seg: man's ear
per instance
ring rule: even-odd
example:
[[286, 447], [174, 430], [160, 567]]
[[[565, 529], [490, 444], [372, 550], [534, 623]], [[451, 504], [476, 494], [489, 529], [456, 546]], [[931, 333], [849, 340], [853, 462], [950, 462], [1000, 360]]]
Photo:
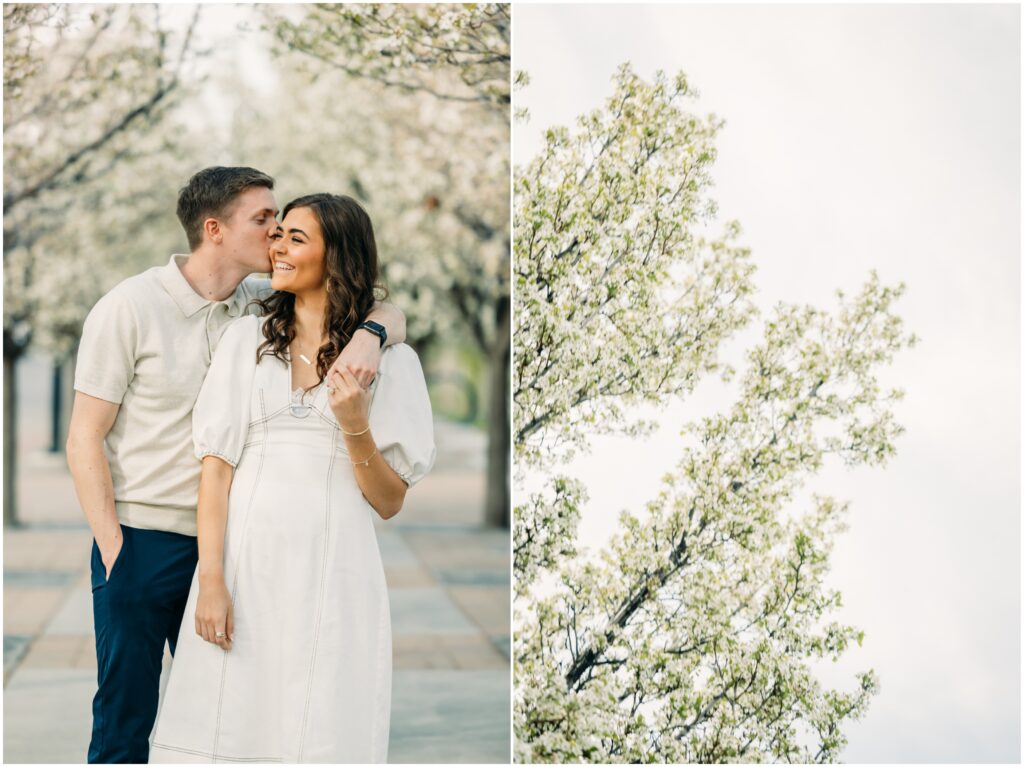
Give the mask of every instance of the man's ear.
[[214, 218], [206, 218], [203, 223], [203, 229], [206, 236], [209, 240], [215, 244], [220, 244], [223, 239], [223, 233], [218, 220]]

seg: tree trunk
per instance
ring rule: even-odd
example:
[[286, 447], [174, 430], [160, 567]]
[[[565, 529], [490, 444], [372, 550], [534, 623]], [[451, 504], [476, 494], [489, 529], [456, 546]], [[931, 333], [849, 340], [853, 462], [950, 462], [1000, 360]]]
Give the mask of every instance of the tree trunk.
[[488, 454], [485, 520], [488, 525], [498, 527], [510, 527], [510, 479], [509, 475], [510, 455], [509, 389], [510, 361], [509, 357], [511, 322], [510, 298], [500, 299], [496, 308], [497, 332], [490, 354], [490, 387], [488, 423]]
[[74, 382], [75, 364], [77, 357], [77, 349], [59, 362], [54, 362], [53, 379], [52, 406], [51, 441], [50, 452], [55, 453], [61, 453], [65, 450], [74, 398]]
[[49, 452], [58, 454], [62, 449], [61, 434], [63, 377], [64, 372], [63, 361], [55, 359], [52, 364], [51, 387], [51, 430]]
[[3, 523], [5, 528], [18, 526], [16, 503], [17, 493], [16, 477], [17, 465], [16, 457], [17, 435], [16, 414], [17, 410], [16, 369], [19, 354], [9, 342], [5, 332], [4, 345], [3, 372], [4, 376], [3, 413]]

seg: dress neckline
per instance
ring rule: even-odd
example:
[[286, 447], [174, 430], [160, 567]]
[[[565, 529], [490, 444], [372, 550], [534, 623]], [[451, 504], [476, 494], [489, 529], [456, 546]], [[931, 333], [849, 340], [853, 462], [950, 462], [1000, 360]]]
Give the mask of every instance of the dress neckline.
[[291, 391], [291, 402], [302, 403], [304, 399], [304, 396], [308, 394], [311, 398], [315, 398], [323, 384], [322, 381], [310, 389], [307, 390], [300, 386]]

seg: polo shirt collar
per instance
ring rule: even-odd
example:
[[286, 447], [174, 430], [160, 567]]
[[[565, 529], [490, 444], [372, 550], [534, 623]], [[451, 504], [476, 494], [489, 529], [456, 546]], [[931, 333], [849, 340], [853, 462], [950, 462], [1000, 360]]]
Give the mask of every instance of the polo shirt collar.
[[182, 312], [187, 317], [191, 317], [199, 311], [213, 303], [220, 303], [226, 306], [228, 315], [234, 317], [241, 316], [244, 298], [240, 295], [241, 291], [237, 290], [230, 298], [220, 302], [215, 302], [198, 294], [187, 281], [181, 271], [181, 267], [188, 260], [189, 256], [181, 254], [174, 254], [167, 265], [161, 269], [160, 278], [162, 284]]

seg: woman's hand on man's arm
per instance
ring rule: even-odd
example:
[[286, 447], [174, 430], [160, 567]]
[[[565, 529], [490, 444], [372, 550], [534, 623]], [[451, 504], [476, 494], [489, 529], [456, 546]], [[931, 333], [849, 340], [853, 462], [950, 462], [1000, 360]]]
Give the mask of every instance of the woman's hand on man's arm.
[[403, 479], [390, 467], [379, 453], [369, 426], [369, 413], [370, 395], [366, 390], [360, 387], [352, 374], [344, 370], [339, 373], [332, 373], [329, 379], [329, 403], [342, 431], [358, 486], [368, 502], [384, 520], [394, 516], [401, 510], [408, 487]]
[[[365, 329], [358, 329], [343, 350], [328, 372], [328, 381], [333, 370], [341, 371], [343, 367], [348, 369], [363, 388], [367, 388], [377, 374], [383, 349], [378, 336]], [[377, 302], [365, 320], [376, 322], [385, 328], [387, 335], [386, 346], [404, 342], [406, 335], [406, 323], [404, 314], [394, 304]]]

